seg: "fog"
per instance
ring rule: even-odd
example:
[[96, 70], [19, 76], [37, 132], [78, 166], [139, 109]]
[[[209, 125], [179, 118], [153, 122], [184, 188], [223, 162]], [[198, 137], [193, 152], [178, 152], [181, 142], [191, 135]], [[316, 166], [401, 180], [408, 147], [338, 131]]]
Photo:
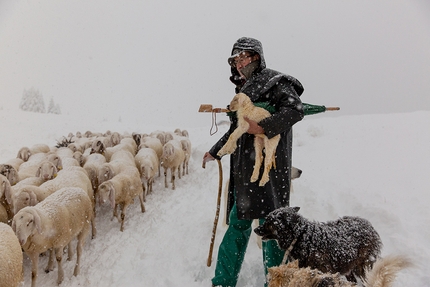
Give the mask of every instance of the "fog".
[[239, 37], [248, 36], [259, 39], [263, 44], [268, 67], [287, 73], [299, 79], [305, 87], [302, 102], [342, 107], [340, 111], [326, 116], [336, 116], [356, 114], [391, 113], [430, 110], [430, 20], [430, 4], [425, 1], [388, 0], [372, 1], [271, 1], [263, 5], [261, 1], [224, 1], [210, 2], [193, 0], [183, 1], [36, 1], [14, 1], [0, 0], [0, 97], [3, 106], [18, 106], [24, 90], [33, 87], [42, 93], [46, 103], [52, 98], [61, 108], [63, 114], [91, 113], [94, 109], [105, 111], [104, 119], [124, 120], [128, 116], [137, 116], [150, 122], [156, 118], [160, 123], [194, 126], [208, 125], [196, 112], [201, 103], [210, 103], [222, 107], [226, 106], [234, 94], [233, 86], [229, 81], [230, 69], [226, 60], [233, 44]]

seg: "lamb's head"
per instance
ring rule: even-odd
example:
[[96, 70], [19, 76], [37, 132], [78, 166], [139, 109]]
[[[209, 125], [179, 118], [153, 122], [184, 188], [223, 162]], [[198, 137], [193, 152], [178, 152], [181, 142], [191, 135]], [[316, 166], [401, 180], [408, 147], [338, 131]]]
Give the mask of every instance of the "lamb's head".
[[163, 147], [163, 151], [162, 156], [163, 159], [168, 159], [173, 155], [175, 150], [174, 146], [170, 143], [166, 143]]
[[113, 184], [110, 180], [103, 182], [98, 188], [98, 193], [100, 201], [102, 204], [106, 203], [107, 200], [109, 200], [112, 208], [116, 207], [115, 206], [115, 188]]
[[26, 186], [22, 186], [24, 187], [19, 188], [14, 198], [14, 205], [13, 203], [14, 213], [16, 214], [22, 209], [25, 207], [29, 206], [33, 206], [37, 204], [38, 202], [36, 194], [31, 190], [29, 190]]
[[243, 93], [239, 93], [235, 95], [230, 103], [229, 108], [230, 111], [237, 111], [238, 109], [251, 102], [250, 98], [245, 94]]
[[25, 245], [29, 236], [35, 234], [36, 232], [40, 233], [42, 232], [41, 225], [41, 220], [39, 215], [36, 210], [32, 207], [25, 207], [18, 212], [13, 218], [12, 224], [12, 228], [17, 236], [21, 246]]

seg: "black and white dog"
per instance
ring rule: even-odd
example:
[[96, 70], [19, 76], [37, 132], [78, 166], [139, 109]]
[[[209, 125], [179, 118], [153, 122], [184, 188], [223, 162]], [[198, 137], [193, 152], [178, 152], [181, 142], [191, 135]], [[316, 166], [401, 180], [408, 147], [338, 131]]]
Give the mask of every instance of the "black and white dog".
[[281, 249], [285, 250], [290, 249], [290, 257], [299, 261], [299, 267], [309, 267], [314, 269], [318, 269], [323, 272], [338, 273], [346, 276], [349, 281], [356, 282], [355, 276], [364, 279], [366, 269], [371, 269], [374, 263], [380, 256], [382, 245], [380, 237], [368, 220], [357, 217], [346, 216], [333, 221], [329, 221], [325, 223], [315, 222], [308, 220], [299, 214], [299, 207], [287, 207], [280, 208], [268, 214], [264, 224], [254, 229], [255, 233], [261, 236], [263, 240], [276, 239]]

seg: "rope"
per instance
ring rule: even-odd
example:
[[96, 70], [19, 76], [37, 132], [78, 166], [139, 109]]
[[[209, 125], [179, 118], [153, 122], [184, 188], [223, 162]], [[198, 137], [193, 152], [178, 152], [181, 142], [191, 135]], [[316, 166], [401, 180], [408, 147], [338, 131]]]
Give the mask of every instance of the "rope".
[[293, 247], [297, 240], [297, 238], [295, 238], [292, 242], [288, 249], [287, 249], [285, 253], [281, 264], [284, 265], [286, 262], [290, 253], [293, 248]]
[[[217, 134], [218, 128], [216, 121], [216, 112], [213, 111], [212, 114], [212, 121], [211, 125], [210, 134], [211, 136], [215, 134], [216, 132]], [[213, 131], [214, 125], [216, 129], [215, 132], [211, 132]]]

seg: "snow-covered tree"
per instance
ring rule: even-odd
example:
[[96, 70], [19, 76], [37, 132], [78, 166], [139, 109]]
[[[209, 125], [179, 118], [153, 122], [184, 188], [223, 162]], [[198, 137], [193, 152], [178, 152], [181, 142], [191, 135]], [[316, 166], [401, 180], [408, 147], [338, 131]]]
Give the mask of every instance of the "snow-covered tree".
[[53, 98], [51, 97], [48, 107], [48, 109], [47, 113], [60, 114], [61, 114], [61, 110], [58, 104], [55, 104]]
[[42, 95], [39, 91], [32, 87], [28, 90], [24, 90], [23, 94], [19, 108], [25, 111], [29, 111], [41, 113], [45, 113], [45, 105], [44, 100]]

